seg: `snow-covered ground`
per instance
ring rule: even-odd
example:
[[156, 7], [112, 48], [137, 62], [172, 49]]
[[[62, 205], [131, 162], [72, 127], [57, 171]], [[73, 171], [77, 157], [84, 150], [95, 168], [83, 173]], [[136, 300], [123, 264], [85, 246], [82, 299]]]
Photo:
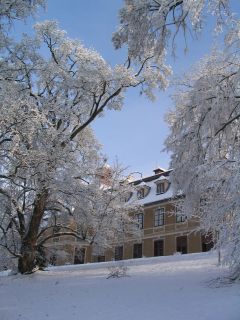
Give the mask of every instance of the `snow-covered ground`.
[[211, 280], [224, 275], [227, 270], [216, 266], [217, 258], [212, 252], [205, 254], [195, 254], [132, 260], [123, 262], [128, 268], [128, 277], [107, 279], [109, 272], [108, 267], [114, 263], [108, 263], [55, 267], [43, 272], [38, 272], [28, 276], [5, 276], [0, 277], [0, 320], [82, 320], [156, 320], [240, 320], [240, 284], [218, 286], [216, 281]]

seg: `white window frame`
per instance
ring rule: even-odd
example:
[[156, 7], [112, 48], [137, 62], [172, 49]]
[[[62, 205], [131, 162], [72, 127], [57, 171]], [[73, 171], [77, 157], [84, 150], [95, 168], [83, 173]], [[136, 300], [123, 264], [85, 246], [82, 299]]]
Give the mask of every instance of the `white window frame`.
[[176, 223], [181, 223], [186, 222], [187, 218], [186, 215], [182, 214], [176, 213]]
[[144, 217], [143, 213], [139, 213], [135, 215], [136, 220], [139, 227], [139, 229], [143, 229], [144, 223]]
[[156, 209], [154, 215], [154, 227], [163, 226], [165, 223], [165, 208], [163, 207], [159, 207], [161, 208]]
[[163, 182], [158, 182], [156, 185], [156, 194], [161, 194], [165, 193], [165, 183]]
[[145, 189], [144, 188], [140, 188], [137, 192], [137, 198], [139, 199], [143, 199], [145, 196]]

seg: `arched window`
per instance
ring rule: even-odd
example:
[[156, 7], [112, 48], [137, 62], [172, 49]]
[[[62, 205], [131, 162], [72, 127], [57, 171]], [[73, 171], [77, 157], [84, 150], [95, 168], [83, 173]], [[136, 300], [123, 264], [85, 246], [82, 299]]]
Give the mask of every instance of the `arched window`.
[[156, 186], [156, 194], [162, 194], [168, 191], [170, 184], [168, 180], [166, 179], [163, 179], [159, 180], [155, 182]]
[[139, 188], [137, 192], [137, 197], [138, 199], [142, 199], [146, 197], [149, 193], [151, 188], [149, 186], [145, 185], [140, 187]]

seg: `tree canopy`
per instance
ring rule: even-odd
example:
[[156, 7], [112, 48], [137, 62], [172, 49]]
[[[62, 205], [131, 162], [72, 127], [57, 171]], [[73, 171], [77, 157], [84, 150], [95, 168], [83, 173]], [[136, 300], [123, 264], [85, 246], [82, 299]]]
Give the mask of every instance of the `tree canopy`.
[[[239, 267], [239, 254], [234, 251], [239, 245], [239, 78], [239, 22], [231, 12], [228, 0], [195, 1], [191, 0], [125, 0], [120, 15], [120, 26], [113, 36], [113, 43], [117, 49], [127, 44], [128, 52], [125, 64], [111, 67], [97, 51], [86, 48], [80, 41], [70, 39], [54, 20], [35, 24], [35, 36], [24, 35], [18, 43], [11, 38], [11, 27], [15, 20], [24, 19], [46, 3], [42, 0], [3, 0], [0, 7], [0, 153], [0, 196], [1, 200], [0, 217], [0, 245], [19, 258], [18, 270], [23, 273], [31, 271], [36, 264], [39, 247], [45, 243], [45, 220], [51, 221], [50, 227], [59, 226], [53, 230], [52, 237], [59, 236], [59, 230], [64, 234], [79, 237], [89, 243], [107, 246], [107, 240], [112, 240], [127, 231], [132, 233], [134, 222], [128, 214], [129, 209], [121, 199], [130, 187], [119, 183], [122, 179], [121, 170], [113, 170], [109, 187], [102, 189], [99, 178], [99, 170], [103, 170], [105, 162], [90, 124], [106, 109], [118, 110], [122, 108], [124, 93], [127, 88], [136, 87], [150, 99], [154, 99], [154, 90], [166, 88], [171, 69], [166, 63], [167, 50], [174, 49], [176, 37], [181, 29], [185, 37], [192, 32], [198, 33], [204, 25], [205, 13], [216, 17], [216, 31], [227, 28], [226, 49], [222, 54], [216, 50], [179, 83], [184, 86], [174, 98], [176, 108], [168, 117], [171, 132], [166, 144], [168, 150], [172, 152], [172, 165], [174, 169], [172, 179], [176, 192], [184, 192], [186, 211], [200, 216], [205, 231], [215, 230], [219, 234], [219, 244], [231, 245], [228, 262]], [[71, 230], [59, 220], [59, 211], [62, 219], [65, 215], [74, 218], [80, 228]], [[131, 211], [136, 207], [131, 202]]]
[[187, 75], [179, 83], [179, 91], [174, 95], [175, 108], [167, 117], [171, 132], [166, 142], [167, 150], [172, 151], [171, 164], [174, 169], [172, 179], [176, 192], [181, 191], [186, 196], [184, 210], [189, 215], [197, 215], [200, 219], [200, 227], [207, 232], [217, 232], [218, 236], [217, 246], [226, 248], [226, 261], [239, 271], [239, 233], [240, 227], [239, 210], [240, 206], [239, 199], [239, 192], [240, 188], [239, 181], [240, 156], [239, 151], [240, 116], [239, 73], [240, 60], [238, 51], [231, 52], [214, 52], [202, 61]]

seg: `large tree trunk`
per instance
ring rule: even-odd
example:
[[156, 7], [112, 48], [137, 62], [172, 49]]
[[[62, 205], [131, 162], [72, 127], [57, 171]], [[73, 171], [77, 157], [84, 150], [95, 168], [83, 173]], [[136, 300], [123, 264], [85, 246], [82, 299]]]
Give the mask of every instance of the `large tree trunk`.
[[24, 273], [31, 273], [36, 265], [37, 238], [39, 229], [41, 223], [45, 208], [48, 194], [47, 190], [43, 190], [40, 194], [37, 195], [34, 203], [34, 207], [32, 216], [29, 223], [29, 226], [23, 238], [21, 246], [21, 256], [18, 261], [18, 271], [23, 274]]
[[35, 267], [37, 265], [35, 264], [36, 258], [36, 248], [35, 241], [34, 239], [31, 241], [24, 241], [21, 246], [21, 256], [18, 261], [18, 271], [23, 274], [26, 273], [31, 273]]

